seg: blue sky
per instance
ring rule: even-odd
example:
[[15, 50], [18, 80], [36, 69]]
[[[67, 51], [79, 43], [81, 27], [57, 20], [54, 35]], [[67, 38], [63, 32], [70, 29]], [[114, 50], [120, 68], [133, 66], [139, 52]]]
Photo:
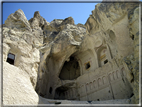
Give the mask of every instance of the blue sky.
[[[25, 15], [26, 16], [28, 20], [32, 18], [34, 14], [35, 11], [39, 11], [41, 16], [47, 20], [49, 22], [50, 22], [55, 19], [64, 19], [71, 16], [74, 20], [76, 25], [77, 24], [80, 23], [85, 24], [88, 18], [91, 13], [91, 11], [95, 9], [95, 5], [98, 4], [93, 1], [97, 0], [91, 0], [88, 1], [92, 1], [92, 3], [83, 3], [83, 2], [84, 1], [88, 2], [86, 1], [88, 0], [77, 0], [78, 1], [81, 1], [82, 3], [74, 3], [72, 2], [77, 1], [75, 0], [62, 0], [62, 2], [63, 1], [68, 2], [66, 1], [71, 1], [72, 3], [50, 3], [46, 3], [50, 0], [44, 0], [41, 1], [45, 1], [47, 2], [45, 3], [37, 3], [35, 2], [31, 3], [26, 3], [26, 2], [27, 1], [28, 2], [29, 0], [22, 0], [23, 1], [25, 1], [25, 2], [25, 3], [16, 3], [12, 2], [13, 1], [11, 0], [3, 0], [3, 2], [6, 1], [8, 1], [12, 3], [3, 3], [3, 9], [2, 7], [3, 14], [1, 14], [3, 18], [2, 24], [4, 22], [10, 14], [15, 12], [16, 10], [21, 9], [24, 11]], [[52, 0], [51, 0], [49, 1], [54, 2], [60, 2], [61, 0]], [[15, 1], [19, 2], [19, 0], [13, 0]], [[100, 1], [101, 2], [103, 0], [98, 0], [96, 1]], [[39, 2], [39, 0], [34, 0], [35, 1], [37, 1]], [[142, 1], [142, 0], [138, 0], [141, 1]], [[30, 1], [34, 1], [31, 0]], [[1, 11], [1, 7], [0, 9]], [[0, 23], [1, 25], [1, 21]]]
[[64, 19], [71, 16], [74, 20], [76, 25], [77, 24], [80, 23], [85, 24], [85, 22], [86, 22], [88, 18], [91, 13], [91, 11], [95, 9], [95, 5], [98, 3], [3, 3], [3, 24], [4, 22], [10, 14], [15, 12], [16, 10], [21, 9], [22, 9], [24, 13], [28, 20], [32, 18], [34, 14], [35, 11], [39, 11], [41, 16], [47, 20], [49, 22], [50, 22], [55, 19]]

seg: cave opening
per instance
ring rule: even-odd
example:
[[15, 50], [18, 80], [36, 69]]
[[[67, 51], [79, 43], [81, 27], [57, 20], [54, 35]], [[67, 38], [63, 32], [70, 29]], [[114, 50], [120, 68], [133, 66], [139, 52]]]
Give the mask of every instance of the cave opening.
[[134, 35], [131, 36], [132, 40], [134, 40]]
[[68, 89], [69, 91], [69, 88], [64, 86], [60, 86], [62, 87], [58, 87], [55, 91], [55, 94], [54, 99], [63, 99], [61, 100], [67, 99], [66, 93]]
[[80, 70], [79, 63], [75, 57], [73, 56], [71, 56], [69, 61], [65, 61], [64, 65], [63, 66], [59, 75], [59, 78], [62, 80], [72, 80], [78, 78], [80, 75]]
[[7, 62], [10, 64], [14, 65], [15, 57], [15, 55], [11, 53], [9, 53], [7, 59], [6, 63]]
[[104, 62], [105, 65], [108, 61], [107, 58]]
[[88, 62], [85, 67], [86, 69], [86, 70], [90, 68], [90, 62]]
[[49, 92], [51, 95], [52, 93], [52, 87], [50, 87]]

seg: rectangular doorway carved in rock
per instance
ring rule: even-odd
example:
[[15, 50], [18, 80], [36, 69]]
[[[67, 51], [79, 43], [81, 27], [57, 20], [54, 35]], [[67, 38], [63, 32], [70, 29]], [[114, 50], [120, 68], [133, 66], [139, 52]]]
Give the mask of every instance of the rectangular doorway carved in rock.
[[6, 63], [7, 62], [11, 64], [14, 65], [15, 55], [11, 53], [9, 53], [7, 59]]

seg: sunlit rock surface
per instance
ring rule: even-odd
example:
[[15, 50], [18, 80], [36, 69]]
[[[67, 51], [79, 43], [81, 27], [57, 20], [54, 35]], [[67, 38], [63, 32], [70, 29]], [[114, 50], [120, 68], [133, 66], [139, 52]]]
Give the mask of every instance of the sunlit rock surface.
[[49, 23], [42, 17], [38, 11], [35, 12], [33, 17], [28, 21], [22, 10], [18, 10], [9, 16], [2, 27], [3, 49], [3, 105], [12, 104], [16, 104], [20, 105], [25, 104], [32, 104], [36, 105], [41, 104], [51, 104], [55, 105], [60, 104], [86, 104], [90, 105], [95, 104], [139, 104], [139, 31], [139, 3], [127, 3], [121, 2], [119, 3], [98, 3], [92, 13], [84, 25], [80, 24], [75, 25], [72, 16], [65, 19], [55, 19]]

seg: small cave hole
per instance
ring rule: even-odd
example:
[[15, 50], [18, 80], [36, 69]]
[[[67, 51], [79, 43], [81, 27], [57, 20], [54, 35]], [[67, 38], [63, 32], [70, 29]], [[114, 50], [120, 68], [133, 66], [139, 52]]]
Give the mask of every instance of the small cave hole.
[[45, 53], [41, 53], [42, 57], [44, 54]]
[[43, 97], [45, 96], [41, 93], [38, 94], [42, 97]]
[[86, 69], [86, 70], [90, 68], [90, 62], [88, 62], [85, 67]]
[[59, 33], [55, 31], [52, 32], [53, 35], [57, 35]]
[[[54, 99], [58, 99], [63, 100], [67, 99], [66, 96], [68, 96], [64, 93], [68, 91], [69, 91], [69, 87], [61, 86], [62, 87], [58, 87], [55, 91]], [[69, 94], [68, 93], [68, 95], [69, 95]], [[70, 95], [70, 97], [71, 97], [71, 96]]]
[[43, 35], [45, 35], [46, 34], [43, 30]]
[[108, 61], [107, 58], [104, 62], [105, 65]]
[[52, 87], [50, 87], [49, 92], [51, 95], [52, 93]]
[[134, 35], [131, 36], [132, 40], [134, 40]]
[[61, 104], [61, 102], [55, 102], [55, 104]]
[[44, 25], [40, 28], [43, 30], [44, 29]]
[[134, 82], [134, 75], [135, 74], [131, 73], [132, 77], [133, 77], [131, 81], [131, 83]]
[[100, 101], [100, 99], [97, 99], [97, 101]]
[[10, 64], [14, 65], [15, 55], [11, 53], [9, 53], [7, 59], [6, 63], [7, 62]]
[[133, 92], [130, 96], [130, 99], [134, 94]]

